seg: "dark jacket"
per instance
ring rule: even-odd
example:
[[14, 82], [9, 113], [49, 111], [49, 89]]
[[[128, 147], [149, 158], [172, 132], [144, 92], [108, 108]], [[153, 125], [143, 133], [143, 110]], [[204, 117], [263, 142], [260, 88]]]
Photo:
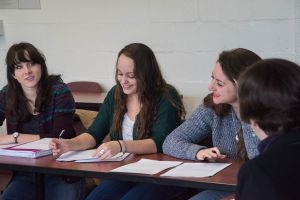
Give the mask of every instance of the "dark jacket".
[[236, 200], [295, 200], [300, 199], [300, 161], [299, 157], [300, 153], [300, 129], [297, 129], [279, 136], [275, 138], [269, 137], [263, 141], [260, 145], [265, 143], [264, 147], [261, 154], [255, 158], [247, 162], [240, 170], [238, 177], [238, 184], [236, 192]]

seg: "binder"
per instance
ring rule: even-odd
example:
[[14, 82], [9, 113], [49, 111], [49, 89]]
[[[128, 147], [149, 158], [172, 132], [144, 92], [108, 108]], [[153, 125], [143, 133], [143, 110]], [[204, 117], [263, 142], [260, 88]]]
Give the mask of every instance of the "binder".
[[37, 158], [48, 155], [52, 154], [52, 150], [48, 147], [49, 145], [49, 143], [52, 138], [42, 138], [42, 139], [26, 143], [21, 144], [1, 145], [0, 146], [0, 155], [7, 156], [21, 157], [30, 158]]

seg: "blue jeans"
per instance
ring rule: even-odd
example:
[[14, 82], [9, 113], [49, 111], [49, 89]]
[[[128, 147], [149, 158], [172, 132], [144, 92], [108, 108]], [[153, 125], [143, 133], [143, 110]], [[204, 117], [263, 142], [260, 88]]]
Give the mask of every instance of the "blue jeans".
[[140, 183], [120, 181], [105, 180], [96, 187], [89, 195], [85, 200], [154, 200], [169, 200], [167, 199], [174, 200], [181, 200], [185, 199], [189, 189], [183, 188], [184, 187], [167, 186], [155, 184], [145, 183]]
[[205, 190], [197, 194], [188, 200], [219, 200], [223, 198], [232, 194], [234, 193], [232, 192], [223, 191], [213, 190]]
[[[78, 178], [77, 182], [67, 183], [61, 176], [55, 175], [50, 175], [46, 174], [44, 177], [44, 195], [46, 200], [79, 200], [84, 198], [85, 186], [85, 182], [83, 178]], [[26, 172], [16, 172], [8, 185], [4, 191], [3, 195], [2, 200], [33, 200], [37, 199], [36, 194], [36, 182], [34, 173]]]

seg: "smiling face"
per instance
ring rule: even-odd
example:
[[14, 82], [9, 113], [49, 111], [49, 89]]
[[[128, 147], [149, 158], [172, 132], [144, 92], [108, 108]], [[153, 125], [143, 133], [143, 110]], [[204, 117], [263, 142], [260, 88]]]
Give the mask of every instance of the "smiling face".
[[134, 60], [128, 57], [123, 54], [121, 54], [118, 59], [117, 64], [117, 79], [119, 82], [122, 88], [124, 93], [127, 95], [132, 95], [137, 93], [137, 82], [134, 73]]
[[42, 72], [41, 71], [41, 65], [36, 63], [30, 62], [22, 62], [20, 63], [15, 65], [14, 75], [13, 76], [20, 84], [24, 91], [25, 90], [31, 88], [37, 89], [39, 81], [40, 81]]
[[220, 64], [220, 63], [217, 62], [213, 70], [212, 75], [212, 79], [208, 89], [212, 92], [213, 96], [213, 102], [216, 104], [224, 103], [228, 104], [233, 105], [237, 103], [237, 88], [235, 84], [231, 81], [228, 78], [224, 73]]

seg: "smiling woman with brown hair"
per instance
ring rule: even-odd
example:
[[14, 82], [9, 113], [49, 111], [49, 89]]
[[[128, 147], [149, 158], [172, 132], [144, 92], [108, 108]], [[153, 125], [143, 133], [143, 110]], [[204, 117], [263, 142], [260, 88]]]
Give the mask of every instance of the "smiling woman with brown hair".
[[[237, 80], [240, 74], [252, 64], [262, 59], [256, 54], [248, 49], [240, 48], [224, 51], [219, 56], [212, 72], [210, 84], [208, 88], [211, 92], [204, 99], [202, 104], [192, 113], [190, 117], [171, 133], [167, 137], [163, 145], [163, 150], [166, 154], [183, 159], [198, 160], [210, 160], [221, 159], [225, 157], [234, 158], [238, 158], [246, 160], [254, 157], [258, 154], [257, 149], [258, 140], [254, 135], [249, 125], [241, 122], [240, 117], [237, 90]], [[194, 200], [206, 200], [219, 199], [230, 194], [229, 192], [221, 191], [205, 190], [191, 198]], [[212, 137], [212, 146], [206, 146], [200, 143], [207, 137]]]
[[[31, 43], [24, 43], [15, 44], [10, 47], [7, 53], [6, 59], [8, 84], [0, 91], [0, 121], [1, 125], [6, 118], [8, 136], [4, 135], [0, 136], [0, 144], [21, 143], [37, 140], [46, 137], [57, 138], [62, 130], [64, 130], [64, 138], [71, 138], [76, 135], [72, 127], [73, 119], [73, 115], [75, 111], [75, 105], [74, 100], [67, 86], [63, 82], [59, 75], [49, 75], [48, 72], [44, 55], [35, 47]], [[73, 183], [61, 176], [46, 174], [44, 181], [46, 199], [81, 199], [84, 194], [83, 179], [79, 178], [75, 178]], [[34, 173], [18, 171], [14, 173], [13, 177], [4, 192], [3, 199], [16, 199], [29, 200], [36, 199], [35, 183], [36, 181]]]
[[[55, 155], [72, 150], [80, 150], [92, 148], [97, 148], [94, 156], [103, 159], [111, 157], [120, 152], [127, 152], [137, 154], [144, 154], [162, 152], [162, 145], [165, 138], [169, 133], [179, 125], [184, 118], [185, 112], [183, 104], [180, 95], [174, 87], [166, 83], [163, 77], [153, 51], [146, 45], [139, 43], [132, 43], [124, 47], [118, 54], [115, 71], [115, 78], [116, 84], [109, 92], [103, 103], [95, 120], [88, 130], [75, 138], [68, 140], [62, 140], [54, 139], [50, 145]], [[129, 182], [123, 181], [105, 180], [93, 190], [87, 199], [126, 199], [130, 200], [139, 199], [160, 199], [165, 200], [182, 199], [186, 189], [179, 187], [165, 186], [156, 184]], [[107, 142], [102, 142], [106, 135], [110, 135], [111, 141]]]

